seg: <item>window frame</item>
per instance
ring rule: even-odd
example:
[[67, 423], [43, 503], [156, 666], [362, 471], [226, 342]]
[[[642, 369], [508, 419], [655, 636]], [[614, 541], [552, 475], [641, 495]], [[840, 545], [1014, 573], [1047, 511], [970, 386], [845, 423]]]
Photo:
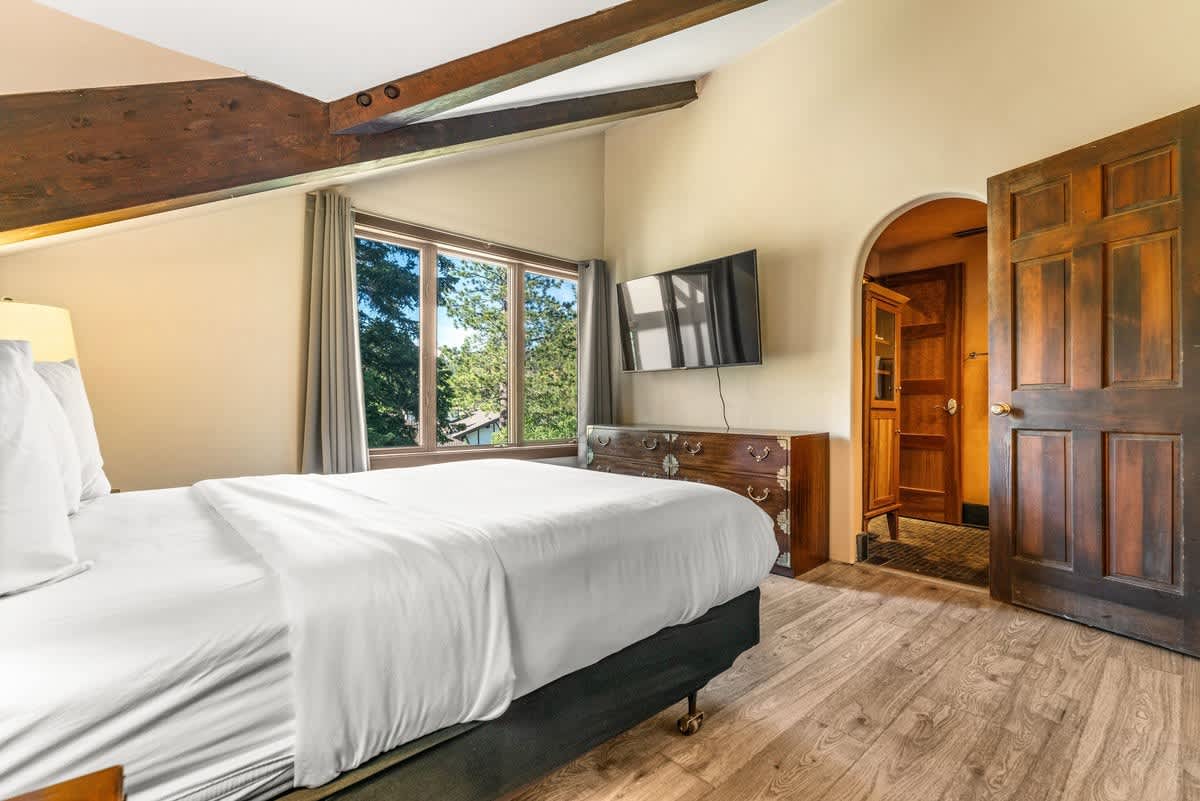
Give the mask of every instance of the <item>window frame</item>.
[[[579, 282], [577, 263], [539, 253], [365, 213], [355, 213], [354, 236], [416, 249], [420, 254], [418, 314], [420, 358], [419, 380], [418, 445], [369, 448], [370, 468], [375, 469], [491, 457], [537, 459], [574, 456], [577, 451], [577, 436], [556, 440], [524, 441], [525, 323], [525, 276], [527, 272]], [[508, 312], [508, 443], [498, 445], [439, 445], [437, 441], [437, 259], [439, 252], [493, 264], [508, 270], [507, 300]]]

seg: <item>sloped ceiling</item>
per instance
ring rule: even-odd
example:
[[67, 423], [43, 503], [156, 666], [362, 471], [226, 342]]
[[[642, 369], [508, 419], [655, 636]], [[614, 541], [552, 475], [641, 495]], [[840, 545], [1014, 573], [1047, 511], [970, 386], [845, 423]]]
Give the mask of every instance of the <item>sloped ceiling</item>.
[[[183, 4], [150, 0], [44, 0], [44, 4], [126, 35], [193, 57], [191, 62], [172, 65], [174, 71], [200, 70], [200, 64], [220, 65], [322, 100], [332, 100], [612, 6], [614, 0], [458, 0], [438, 3], [386, 0], [340, 0], [335, 3], [313, 3], [290, 0], [216, 0]], [[460, 114], [698, 77], [750, 50], [817, 11], [833, 0], [770, 0], [758, 5], [454, 110]], [[28, 6], [30, 0], [0, 0]], [[99, 46], [89, 55], [102, 59]], [[144, 76], [138, 82], [159, 80]]]
[[148, 43], [133, 36], [117, 32], [27, 0], [0, 0], [0, 95], [111, 86], [231, 77], [241, 74], [236, 70]]

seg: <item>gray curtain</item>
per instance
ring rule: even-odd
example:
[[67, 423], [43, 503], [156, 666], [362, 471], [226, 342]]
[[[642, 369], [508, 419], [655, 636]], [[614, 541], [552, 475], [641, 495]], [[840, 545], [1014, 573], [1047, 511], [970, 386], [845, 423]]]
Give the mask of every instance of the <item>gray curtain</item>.
[[302, 470], [306, 472], [339, 473], [362, 471], [369, 467], [359, 350], [354, 237], [354, 217], [350, 200], [333, 191], [317, 192], [311, 204], [309, 266], [310, 292], [306, 403], [303, 438]]
[[578, 453], [580, 466], [586, 466], [586, 426], [593, 424], [613, 423], [614, 410], [611, 349], [612, 339], [611, 289], [608, 270], [604, 261], [593, 260], [579, 263], [578, 300]]

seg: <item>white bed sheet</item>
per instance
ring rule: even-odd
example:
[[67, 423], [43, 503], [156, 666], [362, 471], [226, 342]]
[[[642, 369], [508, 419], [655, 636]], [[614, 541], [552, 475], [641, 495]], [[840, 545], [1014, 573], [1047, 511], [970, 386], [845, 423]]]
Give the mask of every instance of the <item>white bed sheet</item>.
[[80, 558], [94, 561], [92, 570], [61, 583], [0, 601], [0, 799], [120, 762], [127, 767], [127, 790], [132, 801], [212, 800], [236, 801], [260, 795], [264, 787], [290, 787], [293, 740], [287, 629], [275, 581], [253, 550], [186, 488], [115, 494], [87, 502], [72, 520]]
[[[280, 475], [203, 481], [192, 488], [260, 553], [279, 579], [284, 609], [288, 617], [295, 728], [295, 785], [316, 788], [383, 752], [457, 724], [492, 719], [505, 711], [512, 699], [513, 674], [504, 569], [485, 533], [456, 521], [454, 515], [410, 505], [390, 505], [320, 475]], [[399, 480], [419, 480], [422, 471], [412, 471]]]
[[520, 697], [564, 675], [591, 664], [666, 627], [690, 622], [712, 608], [759, 586], [779, 556], [771, 519], [753, 502], [721, 488], [689, 482], [623, 476], [526, 461], [491, 459], [328, 477], [334, 481], [395, 506], [438, 511], [461, 525], [479, 528], [492, 540], [507, 575], [516, 684], [514, 697]]
[[[1, 798], [114, 763], [126, 764], [130, 801], [245, 801], [283, 788], [290, 780], [296, 740], [289, 629], [280, 586], [257, 552], [204, 502], [200, 491], [192, 488], [115, 495], [87, 503], [75, 520], [80, 557], [96, 562], [92, 572], [0, 604], [0, 638], [6, 653], [0, 668], [0, 794]], [[777, 557], [771, 520], [748, 499], [705, 485], [616, 476], [528, 462], [490, 460], [332, 477], [327, 481], [398, 508], [445, 515], [448, 522], [486, 534], [504, 565], [517, 697], [669, 626], [684, 623], [760, 584]]]

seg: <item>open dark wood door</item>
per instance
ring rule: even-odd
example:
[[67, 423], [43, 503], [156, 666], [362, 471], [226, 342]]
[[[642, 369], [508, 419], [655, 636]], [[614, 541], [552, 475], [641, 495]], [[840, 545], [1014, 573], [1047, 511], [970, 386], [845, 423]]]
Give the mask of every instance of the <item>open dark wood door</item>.
[[961, 401], [963, 269], [962, 263], [885, 276], [880, 282], [909, 298], [901, 317], [902, 349], [900, 361], [900, 433], [899, 450], [900, 512], [901, 516], [959, 524], [962, 518], [960, 483], [961, 442], [958, 405]]
[[993, 596], [1193, 654], [1200, 654], [1200, 393], [1200, 107], [995, 177], [989, 181], [991, 466], [991, 587]]

